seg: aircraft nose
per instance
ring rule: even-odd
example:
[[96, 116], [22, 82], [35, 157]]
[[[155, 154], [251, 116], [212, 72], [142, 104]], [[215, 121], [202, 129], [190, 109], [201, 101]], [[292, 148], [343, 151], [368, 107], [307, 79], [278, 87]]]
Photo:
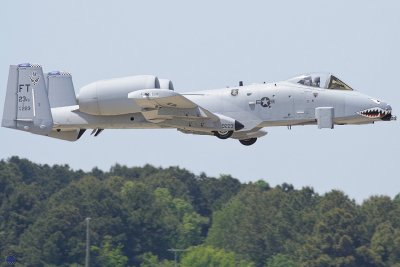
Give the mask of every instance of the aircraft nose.
[[392, 108], [388, 103], [369, 97], [368, 96], [368, 100], [365, 102], [364, 106], [364, 110], [357, 112], [359, 114], [363, 116], [368, 118], [377, 120], [378, 119], [386, 121], [393, 120], [397, 119], [395, 118], [397, 117], [392, 116]]
[[393, 117], [392, 114], [392, 107], [387, 103], [381, 102], [381, 108], [385, 111], [386, 115], [381, 118], [381, 120], [388, 121], [395, 119], [394, 115]]
[[388, 103], [384, 102], [380, 102], [378, 107], [385, 111], [390, 112], [392, 111], [392, 108]]

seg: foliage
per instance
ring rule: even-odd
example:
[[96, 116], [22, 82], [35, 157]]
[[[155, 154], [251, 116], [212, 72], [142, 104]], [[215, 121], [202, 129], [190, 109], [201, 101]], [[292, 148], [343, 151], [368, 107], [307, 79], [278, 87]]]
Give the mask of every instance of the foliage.
[[92, 246], [91, 250], [97, 254], [98, 254], [98, 257], [95, 257], [97, 263], [96, 265], [107, 267], [122, 267], [127, 266], [128, 258], [127, 256], [123, 255], [122, 248], [124, 247], [120, 244], [118, 244], [115, 248], [112, 244], [112, 240], [111, 236], [105, 236], [103, 243], [101, 247], [93, 246]]
[[231, 267], [235, 266], [242, 267], [253, 267], [254, 265], [250, 262], [245, 261], [240, 259], [232, 252], [228, 252], [222, 249], [218, 249], [208, 246], [200, 246], [189, 248], [187, 253], [183, 257], [181, 263], [181, 267], [202, 267], [206, 266], [215, 267]]
[[273, 187], [264, 181], [241, 183], [231, 176], [209, 177], [203, 173], [198, 176], [178, 167], [158, 168], [148, 165], [132, 168], [116, 164], [108, 172], [95, 168], [88, 172], [71, 170], [67, 165], [41, 165], [16, 157], [0, 161], [0, 259], [13, 254], [21, 266], [83, 266], [85, 259], [85, 219], [90, 216], [91, 260], [92, 266], [175, 266], [174, 255], [169, 249], [185, 249], [178, 256], [179, 266], [255, 266], [260, 267], [301, 266], [400, 266], [400, 194], [393, 199], [386, 196], [372, 196], [361, 204], [357, 204], [342, 192], [334, 190], [323, 195], [318, 194], [308, 187], [297, 189], [286, 183]]
[[294, 267], [298, 266], [289, 256], [282, 254], [277, 254], [273, 256], [269, 258], [268, 258], [267, 262], [266, 267]]
[[151, 253], [144, 253], [141, 258], [141, 262], [140, 267], [175, 267], [175, 263], [174, 261], [166, 260], [159, 260], [158, 256], [154, 255]]

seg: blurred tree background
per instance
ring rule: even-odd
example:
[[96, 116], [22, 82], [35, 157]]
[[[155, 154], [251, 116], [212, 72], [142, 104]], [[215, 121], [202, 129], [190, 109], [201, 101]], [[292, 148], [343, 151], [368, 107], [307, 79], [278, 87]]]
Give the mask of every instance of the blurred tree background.
[[178, 266], [188, 267], [205, 266], [275, 267], [308, 266], [386, 266], [400, 267], [400, 194], [393, 199], [386, 196], [372, 196], [361, 204], [356, 203], [342, 192], [334, 190], [320, 196], [311, 188], [294, 189], [290, 183], [272, 187], [265, 181], [243, 183], [228, 175], [222, 175], [218, 178], [208, 177], [203, 173], [197, 176], [180, 167], [158, 168], [149, 165], [132, 168], [116, 164], [107, 172], [95, 168], [88, 172], [72, 170], [66, 165], [41, 165], [16, 157], [0, 161], [0, 252], [2, 259], [12, 254], [21, 266], [83, 266], [85, 261], [86, 216], [92, 218], [90, 227], [91, 245], [91, 266], [135, 266], [139, 267], [162, 266], [170, 267], [175, 266], [174, 255], [169, 249], [179, 249]]

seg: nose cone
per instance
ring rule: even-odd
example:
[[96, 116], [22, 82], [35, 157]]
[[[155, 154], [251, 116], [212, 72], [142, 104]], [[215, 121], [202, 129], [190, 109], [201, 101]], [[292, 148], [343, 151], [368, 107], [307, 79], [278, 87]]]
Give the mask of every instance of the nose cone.
[[368, 99], [371, 101], [370, 104], [375, 107], [385, 111], [390, 111], [392, 110], [391, 106], [387, 103], [383, 101], [378, 100], [371, 98]]

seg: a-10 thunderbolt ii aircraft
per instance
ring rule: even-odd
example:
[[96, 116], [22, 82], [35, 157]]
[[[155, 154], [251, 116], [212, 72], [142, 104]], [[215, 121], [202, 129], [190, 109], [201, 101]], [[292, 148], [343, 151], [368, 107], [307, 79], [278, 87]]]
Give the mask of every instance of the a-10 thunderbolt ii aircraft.
[[335, 124], [340, 125], [373, 123], [377, 121], [388, 121], [396, 119], [392, 114], [392, 108], [386, 103], [356, 91], [332, 74], [320, 74], [316, 73], [303, 75], [281, 82], [245, 85], [241, 82], [235, 87], [186, 93], [175, 92], [171, 81], [150, 75], [134, 76], [97, 81], [81, 88], [76, 97], [71, 76], [68, 72], [55, 71], [44, 74], [40, 65], [24, 63], [10, 66], [7, 89], [2, 122], [2, 126], [41, 135], [72, 141], [78, 140], [87, 129], [93, 129], [92, 133], [95, 137], [105, 129], [137, 129], [174, 128], [184, 133], [215, 136], [221, 139], [234, 138], [244, 145], [251, 145], [267, 133], [263, 128], [275, 126], [316, 125], [320, 128], [333, 128]]

